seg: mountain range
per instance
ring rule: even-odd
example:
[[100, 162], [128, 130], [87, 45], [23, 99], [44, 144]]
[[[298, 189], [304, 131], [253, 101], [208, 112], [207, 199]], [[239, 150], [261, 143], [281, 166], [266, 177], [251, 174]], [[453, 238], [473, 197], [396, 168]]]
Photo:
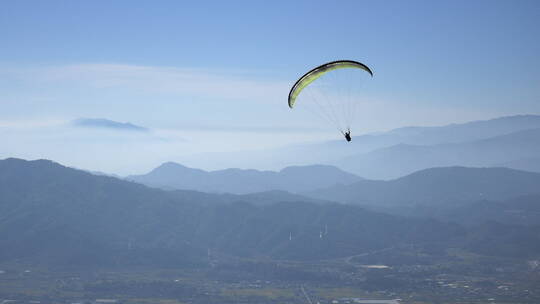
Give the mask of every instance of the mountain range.
[[[0, 160], [0, 262], [18, 261], [75, 266], [118, 265], [158, 265], [170, 267], [189, 267], [208, 263], [208, 251], [220, 255], [238, 257], [304, 260], [340, 258], [403, 244], [457, 248], [495, 256], [533, 257], [540, 254], [538, 246], [540, 227], [536, 225], [525, 226], [494, 222], [479, 223], [472, 228], [450, 221], [423, 217], [405, 217], [371, 211], [359, 206], [330, 203], [314, 203], [297, 195], [291, 195], [296, 199], [286, 202], [278, 201], [287, 194], [276, 192], [242, 195], [201, 193], [194, 191], [166, 191], [111, 177], [94, 175], [44, 160], [28, 161], [17, 159]], [[432, 177], [431, 190], [426, 192], [434, 205], [443, 205], [437, 200], [458, 189], [451, 178], [466, 178], [463, 184], [479, 179], [487, 181], [481, 190], [485, 191], [503, 185], [511, 179], [517, 179], [516, 185], [490, 192], [490, 197], [501, 193], [507, 195], [529, 191], [526, 185], [515, 188], [519, 182], [531, 186], [538, 181], [538, 174], [502, 169], [475, 169], [451, 168], [446, 170], [420, 172], [418, 176], [413, 175], [409, 180], [429, 180], [422, 177], [427, 175]], [[398, 191], [398, 188], [380, 189], [386, 191]], [[498, 185], [492, 180], [503, 177]], [[483, 186], [481, 182], [472, 186]]]
[[361, 178], [332, 166], [319, 165], [287, 167], [278, 172], [253, 170], [229, 169], [210, 172], [198, 169], [189, 168], [176, 163], [169, 162], [161, 165], [147, 174], [129, 176], [125, 179], [164, 189], [186, 189], [206, 192], [243, 194], [275, 190], [286, 191], [296, 193], [309, 191], [341, 184], [346, 185], [362, 180]]
[[540, 127], [540, 115], [516, 115], [480, 121], [431, 127], [405, 127], [388, 131], [354, 136], [352, 142], [348, 143], [339, 135], [339, 140], [309, 143], [300, 143], [279, 148], [229, 153], [211, 153], [179, 158], [180, 162], [194, 167], [215, 168], [229, 167], [278, 169], [293, 165], [327, 164], [337, 166], [343, 170], [368, 179], [393, 179], [419, 170], [437, 166], [499, 166], [538, 172], [540, 165], [538, 156], [538, 131]]
[[534, 171], [540, 164], [537, 156], [540, 155], [540, 128], [520, 131], [479, 140], [457, 143], [430, 145], [421, 145], [401, 144], [379, 149], [366, 153], [354, 154], [335, 163], [342, 168], [347, 167], [350, 172], [355, 172], [363, 176], [378, 179], [385, 179], [396, 178], [422, 169], [446, 166], [466, 166], [483, 167], [501, 165]]
[[441, 167], [422, 170], [400, 178], [388, 181], [380, 180], [364, 180], [348, 185], [335, 186], [311, 192], [304, 194], [311, 197], [354, 204], [381, 206], [396, 205], [402, 206], [423, 205], [427, 204], [440, 206], [445, 204], [456, 205], [466, 202], [481, 200], [503, 200], [522, 195], [535, 194], [540, 194], [540, 173], [536, 173], [504, 168], [477, 168], [455, 167]]
[[[312, 163], [308, 165], [299, 165], [286, 167], [279, 171], [267, 171], [239, 169], [228, 169], [213, 171], [190, 168], [173, 162], [165, 163], [146, 174], [128, 176], [127, 179], [155, 187], [166, 189], [187, 189], [206, 192], [242, 194], [276, 190], [298, 193], [304, 193], [324, 188], [345, 186], [359, 181], [363, 178], [379, 180], [392, 180], [425, 169], [440, 167], [462, 166], [467, 167], [503, 167], [540, 173], [540, 115], [520, 115], [480, 121], [436, 127], [408, 127], [377, 134], [358, 136], [349, 144], [341, 140], [305, 145], [297, 145], [258, 153], [254, 152], [244, 156], [241, 152], [235, 153], [233, 158], [241, 161], [254, 160], [258, 162], [257, 167], [263, 167], [267, 160], [299, 164]], [[318, 162], [332, 165], [310, 165]], [[213, 157], [205, 157], [207, 164]], [[290, 161], [284, 161], [290, 157]]]
[[167, 190], [190, 190], [203, 192], [222, 193], [223, 198], [227, 197], [260, 204], [264, 201], [271, 203], [278, 201], [330, 201], [369, 206], [407, 206], [429, 204], [455, 204], [480, 200], [502, 200], [522, 195], [540, 193], [540, 173], [503, 168], [440, 167], [421, 170], [393, 180], [373, 180], [363, 179], [330, 166], [312, 166], [290, 167], [279, 172], [267, 171], [233, 169], [211, 172], [190, 168], [174, 163], [166, 163], [145, 175], [127, 177], [128, 180]]
[[[0, 261], [15, 259], [45, 260], [51, 263], [95, 264], [146, 263], [189, 265], [205, 262], [207, 249], [235, 256], [267, 256], [277, 258], [310, 259], [343, 256], [384, 247], [399, 241], [431, 241], [452, 235], [460, 230], [451, 224], [435, 223], [429, 220], [406, 219], [369, 211], [353, 206], [299, 202], [277, 203], [259, 206], [238, 200], [234, 202], [224, 200], [222, 195], [199, 193], [191, 191], [165, 191], [110, 177], [93, 175], [86, 172], [65, 167], [46, 160], [28, 161], [16, 159], [0, 160], [0, 248]], [[417, 234], [419, 230], [432, 231], [426, 234]], [[377, 228], [382, 222], [386, 229]], [[325, 229], [325, 238], [319, 234]], [[352, 242], [343, 244], [344, 239]]]

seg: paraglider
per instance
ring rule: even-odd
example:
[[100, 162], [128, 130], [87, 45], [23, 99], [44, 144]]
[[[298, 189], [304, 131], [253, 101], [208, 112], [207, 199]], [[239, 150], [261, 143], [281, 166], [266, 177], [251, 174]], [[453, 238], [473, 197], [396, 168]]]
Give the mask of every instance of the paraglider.
[[348, 129], [347, 131], [343, 133], [344, 136], [348, 143], [349, 142], [352, 140], [350, 133], [352, 132]]
[[288, 100], [288, 104], [291, 109], [295, 108], [297, 100], [303, 99], [300, 103], [309, 110], [335, 126], [344, 136], [347, 142], [352, 141], [351, 132], [351, 124], [358, 106], [359, 90], [365, 79], [373, 77], [373, 74], [370, 68], [362, 63], [350, 60], [340, 60], [323, 64], [307, 72], [295, 82], [289, 93]]

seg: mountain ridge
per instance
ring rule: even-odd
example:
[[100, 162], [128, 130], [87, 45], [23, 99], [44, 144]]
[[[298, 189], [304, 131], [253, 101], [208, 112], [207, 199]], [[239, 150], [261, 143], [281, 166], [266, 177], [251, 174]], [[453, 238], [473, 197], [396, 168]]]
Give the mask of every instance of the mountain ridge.
[[331, 198], [340, 202], [356, 204], [375, 205], [403, 205], [428, 204], [435, 205], [443, 203], [450, 203], [455, 204], [483, 199], [504, 199], [522, 195], [540, 193], [540, 173], [529, 172], [505, 168], [472, 168], [456, 166], [452, 167], [433, 168], [421, 170], [400, 178], [387, 181], [383, 180], [366, 180], [345, 186], [338, 186], [303, 194], [320, 199], [326, 199]]
[[[416, 126], [399, 128], [384, 132], [372, 133], [353, 136], [353, 141], [348, 143], [336, 134], [336, 140], [311, 143], [301, 143], [268, 150], [259, 150], [231, 153], [206, 153], [182, 158], [178, 160], [193, 167], [222, 168], [224, 163], [229, 167], [238, 167], [247, 168], [254, 167], [274, 170], [293, 165], [327, 164], [336, 165], [344, 170], [366, 178], [382, 178], [381, 176], [365, 174], [360, 170], [353, 169], [345, 163], [340, 163], [341, 160], [346, 159], [354, 155], [369, 153], [375, 150], [385, 148], [399, 144], [424, 145], [432, 145], [454, 143], [461, 143], [499, 136], [530, 129], [540, 128], [540, 115], [523, 115], [505, 116], [491, 119], [474, 121], [438, 126]], [[383, 178], [392, 178], [398, 176], [392, 175]], [[352, 135], [356, 134], [354, 129]]]
[[144, 175], [132, 175], [125, 178], [129, 180], [156, 187], [167, 189], [185, 189], [221, 193], [246, 194], [274, 190], [281, 190], [296, 193], [341, 183], [346, 184], [361, 180], [361, 178], [332, 166], [326, 165], [294, 166], [287, 167], [279, 171], [275, 171], [231, 168], [222, 170], [210, 171], [190, 168], [173, 162], [168, 162], [163, 164]]
[[[187, 267], [207, 263], [206, 256], [207, 249], [239, 257], [268, 257], [282, 259], [305, 260], [338, 257], [386, 247], [395, 242], [431, 242], [443, 238], [450, 240], [461, 233], [461, 228], [454, 225], [427, 220], [407, 219], [369, 211], [359, 207], [336, 204], [315, 204], [303, 202], [273, 204], [258, 206], [245, 202], [233, 202], [219, 203], [221, 195], [209, 194], [200, 195], [194, 192], [170, 191], [165, 191], [111, 177], [97, 176], [48, 161], [29, 161], [9, 159], [0, 161], [0, 245], [0, 261], [9, 261], [13, 259], [73, 265], [115, 265], [129, 263]], [[329, 232], [327, 237], [321, 237], [320, 232], [327, 224]], [[386, 224], [385, 229], [377, 229], [381, 223]], [[420, 234], [416, 231], [431, 231]]]
[[486, 167], [513, 161], [519, 159], [535, 157], [540, 154], [540, 128], [534, 128], [478, 140], [460, 143], [449, 143], [433, 145], [415, 145], [402, 143], [372, 151], [368, 153], [361, 153], [350, 156], [334, 163], [341, 168], [347, 167], [349, 171], [373, 179], [391, 179], [406, 175], [416, 171], [432, 167], [455, 166]]

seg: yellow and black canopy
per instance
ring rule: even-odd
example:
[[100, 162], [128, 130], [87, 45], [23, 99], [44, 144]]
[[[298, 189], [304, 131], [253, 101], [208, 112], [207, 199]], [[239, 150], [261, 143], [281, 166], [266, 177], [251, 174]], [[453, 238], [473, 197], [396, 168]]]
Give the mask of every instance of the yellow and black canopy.
[[369, 67], [359, 62], [350, 60], [341, 60], [337, 61], [333, 61], [319, 66], [311, 70], [298, 79], [289, 92], [288, 101], [289, 108], [293, 108], [296, 100], [298, 96], [302, 91], [305, 88], [310, 84], [325, 74], [333, 70], [351, 68], [357, 69], [361, 69], [367, 72], [373, 77], [373, 74]]

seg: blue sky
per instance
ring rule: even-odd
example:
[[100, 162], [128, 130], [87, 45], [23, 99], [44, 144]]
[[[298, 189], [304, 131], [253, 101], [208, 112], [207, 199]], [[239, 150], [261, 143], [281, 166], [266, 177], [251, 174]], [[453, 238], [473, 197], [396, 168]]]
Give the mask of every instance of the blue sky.
[[[298, 142], [335, 138], [336, 132], [308, 115], [293, 113], [285, 106], [288, 89], [301, 74], [318, 64], [335, 59], [354, 59], [368, 64], [376, 74], [365, 93], [369, 105], [359, 120], [357, 133], [385, 130], [406, 125], [435, 125], [516, 114], [540, 114], [540, 1], [337, 1], [136, 1], [3, 1], [0, 13], [0, 132], [10, 148], [0, 148], [0, 157], [49, 158], [75, 166], [124, 173], [145, 170], [161, 162], [199, 153], [268, 148]], [[125, 134], [117, 131], [77, 129], [69, 121], [86, 117], [133, 123], [152, 130], [149, 134]], [[128, 158], [125, 151], [141, 151]]]

